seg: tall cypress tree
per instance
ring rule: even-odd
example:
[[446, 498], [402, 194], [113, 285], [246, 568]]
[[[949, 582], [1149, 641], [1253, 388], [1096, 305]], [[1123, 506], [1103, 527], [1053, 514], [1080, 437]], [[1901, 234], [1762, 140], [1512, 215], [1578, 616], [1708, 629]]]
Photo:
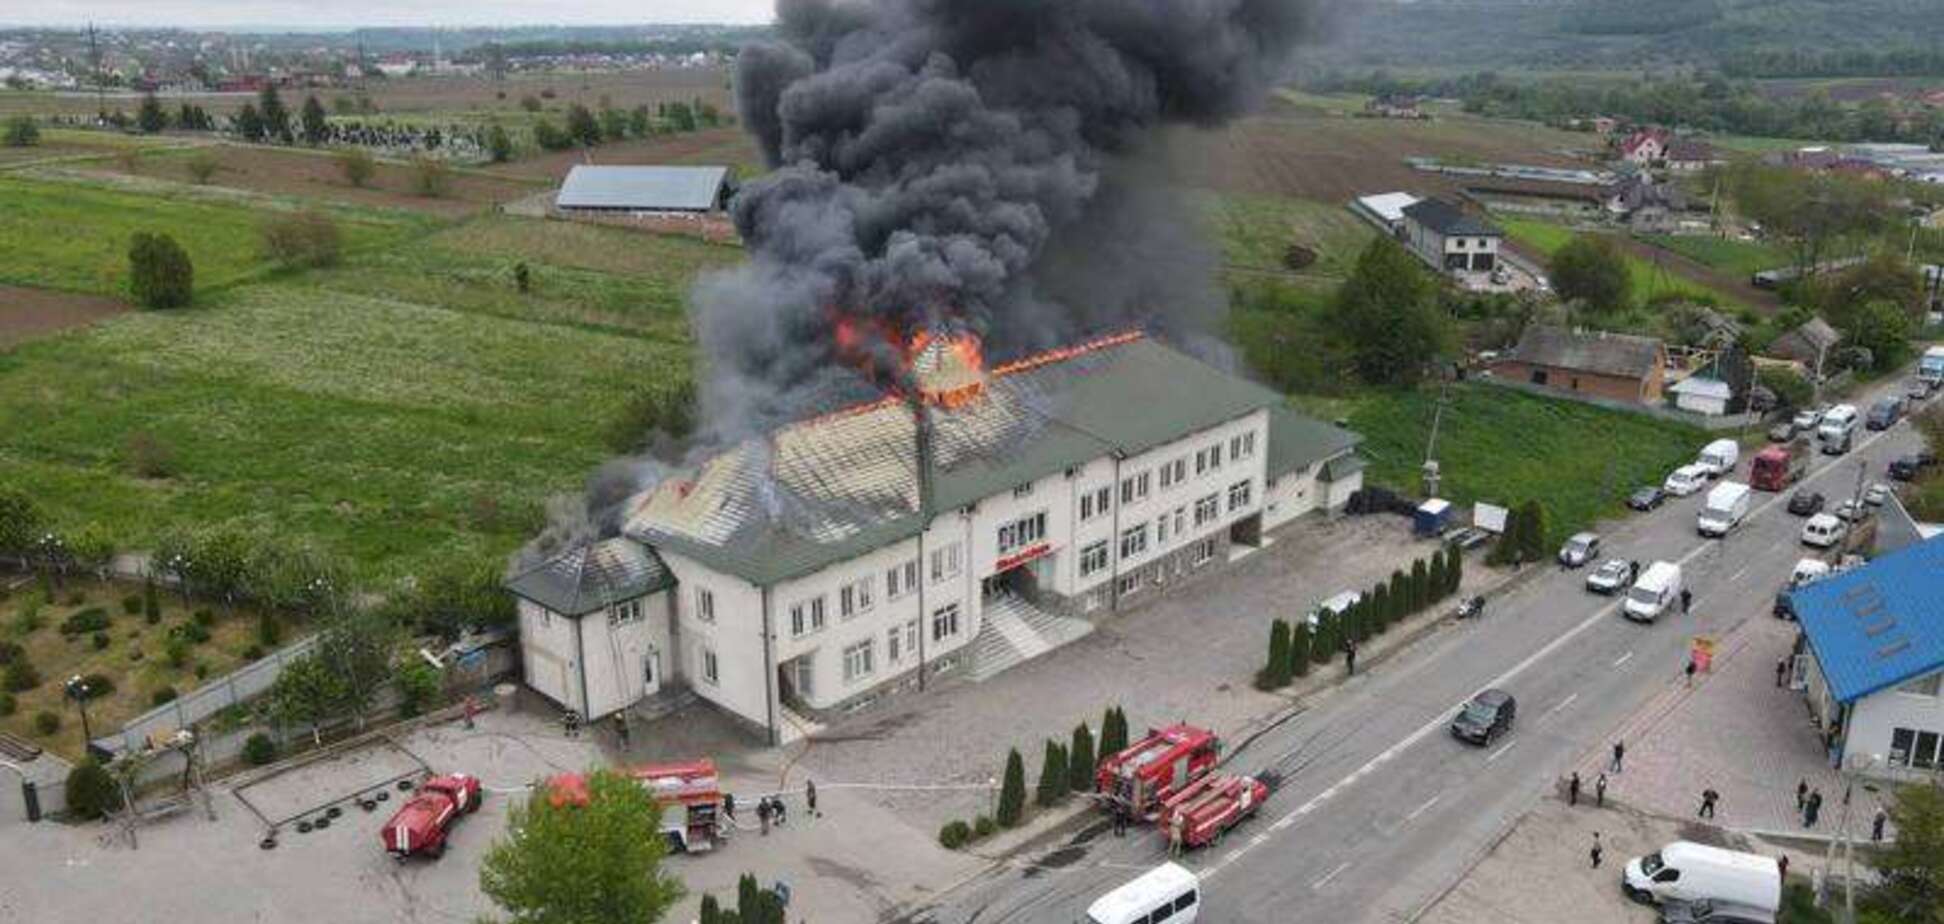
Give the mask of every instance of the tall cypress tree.
[[1339, 617], [1333, 613], [1324, 610], [1319, 616], [1316, 637], [1312, 645], [1311, 656], [1313, 663], [1326, 664], [1333, 658], [1340, 644], [1340, 633]]
[[1271, 624], [1267, 664], [1259, 674], [1257, 684], [1260, 689], [1267, 690], [1279, 689], [1289, 684], [1290, 641], [1289, 624], [1281, 619], [1274, 619]]
[[1433, 555], [1427, 570], [1426, 583], [1429, 602], [1436, 602], [1448, 596], [1447, 583], [1447, 569], [1445, 549], [1439, 548]]
[[1041, 774], [1036, 791], [1036, 803], [1043, 807], [1049, 807], [1063, 799], [1067, 791], [1068, 777], [1064, 751], [1060, 744], [1051, 739], [1046, 739]]
[[1126, 723], [1124, 713], [1117, 707], [1109, 707], [1104, 714], [1097, 755], [1102, 759], [1117, 754], [1128, 746]]
[[1080, 722], [1072, 733], [1069, 755], [1069, 790], [1076, 792], [1091, 792], [1094, 786], [1094, 776], [1097, 765], [1094, 750], [1094, 741], [1091, 731], [1085, 722]]
[[1535, 500], [1528, 500], [1521, 510], [1522, 542], [1522, 550], [1527, 561], [1542, 561], [1548, 556], [1545, 546], [1547, 528], [1544, 508]]
[[1397, 622], [1409, 614], [1409, 607], [1411, 600], [1407, 576], [1403, 570], [1394, 570], [1389, 583], [1390, 599], [1389, 622]]
[[1290, 645], [1289, 671], [1295, 676], [1306, 676], [1309, 671], [1311, 656], [1311, 634], [1306, 620], [1298, 620], [1293, 626]]
[[1446, 582], [1447, 580], [1446, 595], [1457, 593], [1461, 588], [1463, 573], [1463, 552], [1455, 546], [1448, 548]]
[[[1380, 582], [1376, 584], [1373, 590], [1366, 598], [1370, 609], [1379, 614], [1387, 615], [1392, 612], [1390, 588], [1387, 583]], [[1336, 640], [1332, 640], [1333, 645]]]
[[1023, 760], [1015, 747], [1009, 751], [999, 798], [996, 821], [1003, 827], [1012, 828], [1020, 822], [1024, 807], [1025, 797]]
[[1431, 598], [1428, 570], [1424, 559], [1419, 559], [1413, 563], [1409, 578], [1411, 613], [1420, 612], [1429, 606]]

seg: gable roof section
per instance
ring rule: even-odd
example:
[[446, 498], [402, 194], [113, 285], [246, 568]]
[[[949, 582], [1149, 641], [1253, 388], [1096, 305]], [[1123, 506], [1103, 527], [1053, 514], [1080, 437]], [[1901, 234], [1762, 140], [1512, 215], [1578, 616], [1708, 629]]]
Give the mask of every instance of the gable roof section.
[[[760, 585], [774, 584], [916, 535], [921, 531], [916, 419], [909, 403], [887, 398], [784, 426], [765, 441], [744, 442], [629, 500], [623, 511], [624, 534]], [[1124, 336], [998, 368], [989, 376], [983, 396], [957, 408], [925, 407], [932, 440], [929, 480], [934, 516], [1113, 453], [1132, 455], [1281, 402], [1281, 396], [1138, 335]]]
[[1266, 461], [1266, 476], [1273, 478], [1306, 468], [1318, 462], [1330, 461], [1356, 448], [1363, 440], [1363, 436], [1300, 413], [1285, 405], [1279, 404], [1269, 409], [1268, 454]]
[[1671, 142], [1666, 149], [1663, 159], [1674, 162], [1705, 162], [1719, 159], [1717, 152], [1712, 146], [1704, 142], [1688, 139], [1682, 139]]
[[1832, 348], [1840, 341], [1841, 335], [1830, 325], [1819, 317], [1814, 317], [1803, 324], [1777, 337], [1770, 347], [1769, 353], [1812, 364], [1816, 361], [1819, 352]]
[[1605, 332], [1582, 333], [1545, 325], [1529, 325], [1508, 360], [1512, 361], [1642, 380], [1660, 364], [1661, 342], [1653, 338]]
[[615, 604], [674, 586], [674, 576], [652, 549], [627, 539], [619, 537], [579, 544], [507, 580], [505, 586], [513, 593], [563, 616], [578, 617], [603, 610]]
[[728, 168], [715, 166], [693, 167], [578, 165], [571, 169], [555, 199], [555, 207], [698, 211], [709, 211], [715, 208], [728, 176]]
[[1938, 537], [1892, 552], [1850, 572], [1825, 578], [1790, 594], [1800, 626], [1837, 701], [1848, 703], [1944, 667], [1944, 537]]
[[1437, 198], [1427, 198], [1403, 208], [1402, 212], [1408, 218], [1440, 234], [1447, 236], [1502, 236], [1502, 232], [1494, 226], [1465, 212], [1457, 206]]

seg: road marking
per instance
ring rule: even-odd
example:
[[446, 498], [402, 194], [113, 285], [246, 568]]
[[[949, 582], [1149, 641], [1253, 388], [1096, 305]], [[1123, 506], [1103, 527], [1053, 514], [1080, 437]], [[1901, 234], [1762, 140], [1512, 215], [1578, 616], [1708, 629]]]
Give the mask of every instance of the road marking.
[[1546, 712], [1541, 718], [1543, 719], [1548, 718], [1571, 705], [1576, 700], [1578, 693], [1573, 693]]
[[1433, 796], [1424, 803], [1407, 815], [1405, 819], [1407, 822], [1414, 820], [1438, 802], [1442, 797], [1442, 791], [1438, 794]]
[[1312, 890], [1319, 890], [1338, 875], [1350, 866], [1349, 862], [1345, 861], [1333, 869], [1327, 874], [1312, 884]]
[[1505, 745], [1487, 756], [1487, 763], [1492, 762], [1516, 745], [1516, 741]]
[[1269, 839], [1269, 834], [1265, 832], [1256, 834], [1250, 839], [1249, 844], [1253, 846], [1261, 844]]
[[1612, 662], [1611, 666], [1617, 668], [1632, 658], [1634, 653], [1631, 649]]

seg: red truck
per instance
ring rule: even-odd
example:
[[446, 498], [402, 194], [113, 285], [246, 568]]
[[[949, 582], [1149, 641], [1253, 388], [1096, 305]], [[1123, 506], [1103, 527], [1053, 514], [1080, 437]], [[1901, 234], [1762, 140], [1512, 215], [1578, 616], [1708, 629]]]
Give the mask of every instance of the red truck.
[[1197, 848], [1217, 842], [1226, 831], [1254, 814], [1269, 795], [1269, 787], [1254, 777], [1209, 774], [1181, 789], [1162, 801], [1159, 824], [1163, 836], [1170, 839], [1179, 836], [1186, 847]]
[[[645, 765], [628, 770], [627, 774], [652, 796], [661, 808], [661, 832], [673, 853], [705, 852], [718, 846], [724, 835], [722, 811], [724, 798], [716, 766], [711, 759], [703, 758], [693, 761]], [[586, 806], [590, 798], [586, 776], [565, 772], [548, 779], [546, 786], [548, 797], [554, 806]]]
[[1784, 443], [1773, 444], [1759, 451], [1753, 458], [1751, 465], [1750, 483], [1754, 488], [1765, 491], [1780, 492], [1800, 479], [1806, 472], [1809, 454], [1808, 441], [1799, 439]]
[[381, 841], [389, 853], [400, 862], [416, 853], [435, 858], [442, 856], [452, 827], [461, 816], [477, 811], [482, 798], [481, 784], [477, 778], [463, 772], [431, 777], [419, 786], [416, 795], [399, 808], [381, 829]]
[[1164, 801], [1213, 769], [1219, 757], [1219, 740], [1213, 732], [1184, 724], [1149, 731], [1146, 736], [1126, 749], [1101, 759], [1096, 771], [1096, 794], [1113, 810], [1126, 812], [1132, 817], [1151, 820], [1158, 815]]

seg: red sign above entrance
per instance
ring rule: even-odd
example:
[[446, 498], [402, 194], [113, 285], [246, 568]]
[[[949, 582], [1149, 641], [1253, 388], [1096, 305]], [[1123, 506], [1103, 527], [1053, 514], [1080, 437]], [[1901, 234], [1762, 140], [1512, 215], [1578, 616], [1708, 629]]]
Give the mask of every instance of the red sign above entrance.
[[1051, 553], [1053, 549], [1050, 543], [1041, 542], [1011, 555], [998, 559], [995, 564], [995, 574], [1006, 572]]

